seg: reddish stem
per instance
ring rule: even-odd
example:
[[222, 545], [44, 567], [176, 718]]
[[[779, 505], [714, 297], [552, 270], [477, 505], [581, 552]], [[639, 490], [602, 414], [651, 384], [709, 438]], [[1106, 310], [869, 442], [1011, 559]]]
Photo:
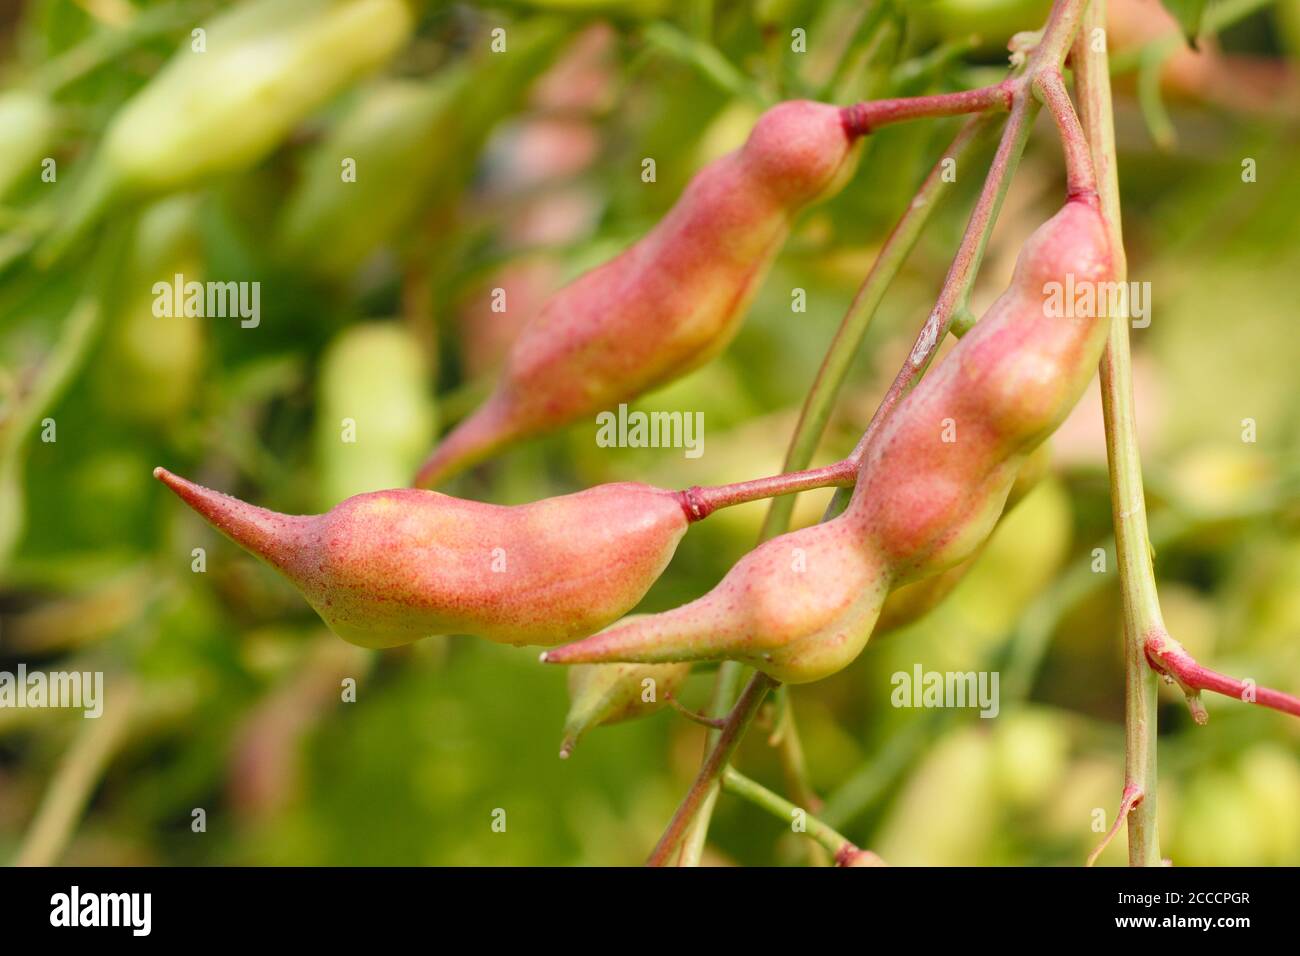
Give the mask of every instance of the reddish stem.
[[874, 437], [896, 406], [920, 378], [934, 357], [948, 332], [955, 312], [968, 293], [978, 269], [988, 237], [1009, 183], [1011, 169], [1024, 147], [1034, 110], [1031, 98], [1026, 96], [1016, 102], [976, 203], [933, 310], [924, 324], [907, 358], [873, 416], [849, 459], [859, 464]]
[[697, 810], [721, 775], [733, 752], [769, 690], [779, 685], [777, 681], [758, 671], [749, 682], [729, 715], [716, 743], [647, 862], [648, 866], [668, 866], [673, 859]]
[[854, 485], [858, 463], [850, 458], [822, 467], [719, 486], [700, 487], [696, 486], [676, 493], [689, 521], [700, 521], [716, 510], [752, 501], [824, 487], [842, 487]]
[[1125, 822], [1131, 811], [1143, 801], [1145, 795], [1139, 787], [1130, 784], [1125, 787], [1115, 820], [1099, 844], [1089, 855], [1085, 863], [1085, 867], [1092, 867]]
[[701, 725], [714, 729], [722, 730], [726, 724], [726, 718], [713, 718], [689, 709], [682, 704], [674, 697], [667, 695], [666, 699], [672, 708], [685, 718]]
[[931, 118], [1011, 109], [1014, 95], [1013, 86], [1006, 81], [998, 84], [960, 92], [860, 102], [842, 109], [844, 127], [850, 137], [864, 136], [885, 125], [921, 118]]
[[1067, 180], [1068, 200], [1088, 202], [1096, 208], [1098, 204], [1097, 180], [1091, 156], [1091, 148], [1059, 70], [1051, 70], [1042, 72], [1036, 79], [1036, 88], [1058, 129], [1065, 157]]
[[1176, 682], [1187, 696], [1188, 704], [1197, 723], [1204, 724], [1208, 719], [1208, 714], [1199, 698], [1200, 691], [1207, 690], [1300, 717], [1300, 699], [1280, 691], [1233, 678], [1207, 668], [1200, 664], [1176, 641], [1165, 632], [1155, 631], [1146, 636], [1145, 647], [1148, 663], [1155, 670]]

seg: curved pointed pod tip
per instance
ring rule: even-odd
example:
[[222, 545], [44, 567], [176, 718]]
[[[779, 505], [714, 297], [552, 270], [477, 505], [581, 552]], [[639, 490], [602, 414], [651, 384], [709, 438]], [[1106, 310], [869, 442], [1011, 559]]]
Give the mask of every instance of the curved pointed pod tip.
[[287, 574], [300, 563], [313, 516], [291, 516], [261, 508], [187, 480], [161, 467], [153, 469], [153, 476], [164, 484], [204, 519], [230, 539]]
[[570, 669], [568, 676], [568, 689], [571, 702], [564, 728], [564, 735], [559, 755], [561, 759], [568, 759], [580, 739], [595, 727], [617, 723], [650, 715], [666, 706], [671, 696], [677, 693], [689, 674], [691, 665], [686, 663], [665, 664], [599, 664], [579, 665]]
[[286, 575], [335, 633], [352, 643], [372, 648], [394, 647], [438, 634], [469, 634], [502, 643], [551, 645], [599, 630], [634, 607], [666, 567], [689, 522], [675, 494], [637, 483], [618, 483], [508, 508], [412, 489], [396, 489], [353, 496], [321, 515], [295, 517], [268, 511], [188, 481], [160, 468], [154, 474], [215, 528]]

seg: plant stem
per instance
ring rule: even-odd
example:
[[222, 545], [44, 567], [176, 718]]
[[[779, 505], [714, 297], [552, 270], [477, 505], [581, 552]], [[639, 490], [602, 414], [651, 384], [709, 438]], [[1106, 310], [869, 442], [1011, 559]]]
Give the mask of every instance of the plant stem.
[[[996, 114], [984, 114], [967, 121], [933, 167], [880, 249], [869, 273], [859, 288], [827, 350], [821, 366], [804, 402], [783, 466], [786, 472], [808, 467], [824, 434], [836, 399], [854, 359], [888, 289], [912, 250], [951, 181], [948, 171], [995, 122]], [[765, 541], [788, 530], [794, 502], [793, 498], [779, 498], [772, 501], [759, 539]]]
[[1057, 127], [1065, 157], [1068, 200], [1085, 200], [1095, 204], [1097, 200], [1097, 182], [1087, 139], [1059, 71], [1045, 71], [1036, 81], [1035, 88], [1042, 98]]
[[752, 803], [791, 826], [801, 810], [804, 816], [805, 834], [827, 850], [834, 857], [839, 857], [846, 849], [853, 850], [858, 849], [852, 842], [815, 816], [809, 808], [796, 805], [729, 766], [724, 771], [722, 782], [723, 789]]
[[[937, 162], [890, 233], [837, 330], [805, 402], [785, 460], [785, 470], [806, 468], [824, 434], [832, 409], [854, 357], [888, 289], [916, 242], [950, 182], [945, 173], [994, 122], [995, 114], [984, 114], [967, 121]], [[717, 795], [716, 787], [701, 807], [691, 826], [679, 865], [696, 865], [700, 857]], [[725, 660], [719, 668], [709, 714], [725, 714], [735, 694], [745, 665]], [[761, 543], [788, 530], [793, 506], [793, 497], [774, 497], [758, 539]], [[717, 744], [711, 737], [705, 744], [710, 749]]]
[[795, 493], [800, 491], [832, 486], [842, 487], [853, 484], [857, 473], [856, 462], [846, 459], [827, 466], [726, 485], [704, 487], [696, 486], [677, 493], [689, 520], [696, 521], [704, 519], [715, 510], [757, 500]]
[[[1011, 113], [981, 192], [934, 307], [923, 326], [908, 357], [870, 421], [851, 458], [861, 462], [871, 442], [893, 410], [926, 371], [951, 327], [956, 314], [967, 311], [969, 297], [996, 219], [1028, 139], [1039, 106], [1033, 95], [1033, 84], [1041, 75], [1058, 72], [1072, 41], [1087, 0], [1056, 0], [1039, 44], [1031, 55], [1023, 77], [1001, 83], [1012, 91]], [[850, 495], [842, 490], [836, 493], [827, 511], [828, 516], [838, 513], [846, 505]]]
[[[775, 747], [786, 784], [786, 789], [803, 808], [812, 813], [819, 813], [823, 802], [812, 786], [808, 775], [806, 759], [796, 723], [788, 685], [782, 685], [774, 695], [778, 713], [775, 728], [768, 740], [769, 745]], [[809, 856], [809, 865], [824, 866], [829, 862], [815, 845]]]
[[[982, 189], [933, 310], [922, 327], [908, 357], [894, 379], [851, 455], [850, 460], [861, 462], [874, 438], [897, 405], [914, 386], [932, 361], [949, 330], [955, 315], [964, 310], [990, 235], [1030, 132], [1038, 106], [1032, 96], [1018, 95]], [[849, 500], [849, 492], [842, 490], [836, 493], [826, 513], [828, 517], [840, 512]]]
[[[1129, 801], [1128, 823], [1129, 861], [1132, 866], [1160, 866], [1156, 790], [1157, 675], [1148, 666], [1144, 644], [1149, 634], [1165, 631], [1154, 577], [1135, 424], [1127, 308], [1113, 315], [1100, 373], [1118, 566], [1123, 602], [1126, 670], [1126, 753], [1125, 792], [1141, 796]], [[1109, 73], [1106, 49], [1096, 50], [1088, 40], [1094, 29], [1105, 29], [1105, 0], [1093, 0], [1086, 12], [1082, 34], [1074, 49], [1073, 66], [1082, 119], [1090, 143], [1101, 207], [1110, 237], [1114, 281], [1124, 283], [1128, 278], [1124, 253]]]
[[1286, 693], [1227, 676], [1201, 665], [1176, 641], [1163, 632], [1156, 632], [1147, 636], [1144, 645], [1148, 665], [1177, 683], [1186, 695], [1194, 717], [1198, 723], [1204, 724], [1208, 719], [1208, 715], [1199, 699], [1199, 691], [1206, 690], [1294, 715], [1300, 716], [1300, 699]]
[[724, 718], [716, 718], [707, 716], [689, 709], [682, 704], [674, 697], [668, 695], [667, 700], [672, 708], [683, 717], [693, 722], [712, 729], [720, 730], [724, 727], [726, 722]]
[[94, 789], [108, 763], [124, 739], [134, 707], [134, 690], [128, 682], [122, 681], [108, 686], [102, 716], [92, 719], [86, 719], [70, 748], [62, 759], [51, 781], [14, 861], [15, 866], [51, 866], [57, 862], [71, 838]]
[[[698, 866], [707, 837], [710, 819], [719, 793], [720, 785], [716, 780], [709, 788], [694, 818], [689, 824], [677, 866]], [[708, 710], [708, 714], [726, 717], [737, 695], [745, 666], [735, 661], [724, 661], [719, 668]], [[720, 729], [708, 731], [705, 742], [705, 761], [717, 745], [722, 733]]]
[[715, 793], [725, 766], [769, 690], [779, 683], [761, 672], [756, 672], [741, 694], [696, 778], [647, 862], [651, 866], [665, 866], [670, 864], [683, 842], [692, 821], [701, 806]]
[[1012, 108], [1014, 85], [1007, 82], [960, 92], [867, 101], [844, 107], [842, 112], [845, 129], [853, 137], [867, 135], [886, 125], [921, 118], [933, 118], [993, 111], [1006, 111]]
[[1085, 862], [1085, 867], [1092, 867], [1111, 842], [1128, 816], [1144, 799], [1143, 792], [1133, 787], [1125, 787], [1115, 820], [1098, 845], [1091, 852]]
[[[954, 314], [965, 310], [971, 286], [995, 219], [1027, 140], [1038, 107], [1026, 79], [1011, 86], [1011, 81], [988, 88], [980, 96], [988, 96], [987, 90], [1012, 89], [1011, 116], [1006, 126], [983, 189], [934, 312], [923, 329], [912, 355], [914, 359], [929, 330], [934, 339], [925, 346], [926, 358], [917, 369], [917, 378], [929, 363], [951, 323]], [[719, 759], [727, 734], [726, 730], [712, 747], [699, 777], [675, 815], [649, 862], [655, 865], [666, 865], [671, 858], [673, 850], [682, 840], [680, 829], [689, 829], [687, 847], [679, 861], [682, 865], [693, 865], [699, 859], [716, 795], [716, 779], [706, 779], [708, 767], [725, 765], [725, 754]], [[1040, 43], [1030, 58], [1027, 77], [1035, 77], [1044, 64], [1058, 72], [1071, 43], [1087, 0], [1056, 0]], [[738, 680], [741, 664], [725, 661], [719, 671], [718, 684]], [[879, 409], [871, 422], [877, 427], [906, 389], [900, 387], [888, 408]], [[757, 710], [742, 719], [728, 750], [732, 749]], [[838, 512], [849, 496], [841, 489], [835, 496], [830, 509]], [[869, 436], [864, 434], [851, 460], [857, 462], [865, 452]], [[728, 720], [728, 731], [741, 708], [739, 701]], [[746, 689], [746, 695], [764, 675], [754, 675]], [[895, 273], [907, 251], [903, 248], [898, 261], [893, 267]], [[764, 527], [764, 535], [777, 526], [770, 521]], [[815, 416], [805, 415], [800, 424], [815, 421]], [[904, 234], [900, 239], [901, 247], [907, 247], [908, 239]], [[832, 400], [835, 388], [827, 391], [826, 402]], [[883, 284], [887, 285], [893, 274], [882, 275]], [[906, 365], [899, 375], [900, 380], [909, 371]], [[991, 101], [980, 110], [993, 108]], [[832, 348], [838, 351], [838, 336]]]

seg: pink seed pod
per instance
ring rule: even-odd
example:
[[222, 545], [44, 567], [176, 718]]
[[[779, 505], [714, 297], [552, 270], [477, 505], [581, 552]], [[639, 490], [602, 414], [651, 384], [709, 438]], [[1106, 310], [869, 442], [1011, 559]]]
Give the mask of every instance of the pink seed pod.
[[565, 723], [560, 757], [567, 759], [582, 736], [595, 727], [617, 723], [646, 716], [663, 708], [684, 683], [690, 671], [690, 664], [608, 664], [582, 665], [569, 669], [568, 688], [571, 704]]
[[980, 547], [1001, 514], [1017, 474], [1029, 455], [1064, 419], [1094, 375], [1110, 323], [1099, 308], [1058, 316], [1052, 291], [1064, 288], [1103, 290], [1112, 278], [1108, 239], [1102, 217], [1093, 204], [1074, 199], [1030, 236], [1020, 254], [1010, 285], [943, 361], [899, 404], [866, 452], [853, 497], [845, 513], [862, 527], [865, 546], [878, 550], [893, 571], [893, 586], [928, 577], [968, 558]]
[[663, 613], [634, 618], [577, 643], [543, 653], [542, 660], [553, 663], [637, 661], [646, 663], [724, 659], [740, 660], [784, 682], [811, 682], [843, 668], [861, 652], [889, 589], [889, 569], [861, 545], [858, 526], [844, 517], [774, 538], [743, 557], [713, 590], [691, 603]]
[[[894, 587], [885, 602], [872, 633], [873, 639], [879, 639], [910, 625], [925, 617], [948, 597], [964, 579], [983, 552], [987, 539], [969, 557], [934, 575]], [[1051, 446], [1045, 442], [1030, 455], [1018, 472], [1003, 510], [1003, 518], [1031, 491], [1035, 488], [1048, 472], [1051, 460]]]
[[889, 866], [886, 862], [873, 852], [861, 849], [847, 843], [835, 856], [835, 866], [843, 868], [870, 867], [878, 868]]
[[710, 593], [677, 609], [624, 622], [575, 644], [545, 652], [543, 660], [557, 663], [694, 661], [725, 658], [746, 662], [781, 682], [802, 683], [825, 678], [850, 663], [866, 644], [891, 589], [929, 577], [972, 557], [999, 517], [1016, 476], [1029, 454], [1065, 417], [1094, 373], [1109, 325], [1103, 314], [1056, 316], [1048, 306], [1052, 282], [1103, 283], [1112, 277], [1109, 247], [1101, 216], [1091, 204], [1073, 200], [1031, 236], [1019, 258], [1011, 286], [991, 307], [985, 316], [897, 407], [866, 451], [850, 507], [833, 521], [774, 538], [744, 557]]
[[285, 574], [334, 632], [351, 643], [374, 648], [398, 646], [435, 634], [468, 634], [511, 645], [552, 645], [599, 629], [633, 608], [666, 567], [688, 523], [679, 499], [671, 492], [636, 483], [607, 484], [573, 494], [510, 507], [471, 502], [428, 491], [400, 489], [353, 496], [322, 515], [291, 516], [269, 511], [195, 484], [158, 467], [153, 474], [228, 538]]
[[523, 329], [514, 344], [497, 387], [484, 404], [446, 437], [421, 467], [414, 484], [431, 488], [515, 440], [549, 431], [629, 399], [680, 376], [709, 360], [729, 343], [789, 231], [793, 216], [808, 204], [841, 188], [852, 169], [853, 143], [838, 107], [806, 101], [790, 101], [771, 108], [760, 118], [743, 147], [700, 170], [669, 213], [641, 240], [612, 260], [587, 273], [557, 293]]

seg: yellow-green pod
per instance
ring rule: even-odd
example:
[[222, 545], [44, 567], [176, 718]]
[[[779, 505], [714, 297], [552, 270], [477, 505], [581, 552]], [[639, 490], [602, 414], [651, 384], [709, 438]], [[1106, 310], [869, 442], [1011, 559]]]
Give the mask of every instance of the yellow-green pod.
[[961, 39], [973, 35], [979, 37], [986, 47], [1002, 48], [1010, 36], [1019, 31], [1036, 30], [1042, 25], [1051, 6], [1051, 0], [921, 0], [906, 5], [907, 13], [922, 30], [945, 39]]
[[584, 14], [601, 14], [634, 18], [647, 18], [660, 16], [668, 12], [670, 5], [669, 0], [523, 0], [526, 5], [535, 9], [559, 13]]
[[1279, 36], [1287, 52], [1293, 57], [1300, 57], [1300, 0], [1277, 0], [1276, 9], [1276, 14]]
[[160, 425], [172, 422], [191, 406], [199, 381], [206, 350], [205, 319], [183, 314], [160, 314], [154, 289], [157, 282], [171, 286], [179, 274], [185, 282], [203, 280], [203, 267], [196, 221], [197, 197], [182, 194], [159, 201], [144, 211], [139, 220], [128, 266], [114, 293], [115, 303], [105, 303], [111, 317], [107, 327], [105, 362], [106, 375], [101, 378], [101, 401], [119, 417], [142, 424]]
[[596, 726], [616, 723], [649, 715], [667, 705], [670, 696], [677, 692], [688, 676], [691, 665], [686, 663], [663, 664], [600, 664], [578, 665], [571, 668], [568, 675], [568, 687], [571, 705], [566, 719], [560, 757], [567, 758], [581, 737]]
[[70, 213], [46, 252], [55, 255], [117, 201], [184, 189], [214, 175], [246, 168], [264, 158], [304, 117], [344, 87], [387, 61], [406, 42], [415, 20], [407, 0], [249, 0], [196, 29], [167, 65], [115, 115]]
[[13, 90], [0, 95], [0, 143], [4, 144], [0, 152], [0, 197], [7, 195], [23, 177], [30, 176], [34, 179], [38, 176], [40, 162], [51, 141], [55, 125], [53, 108], [47, 99], [38, 94], [22, 90]]
[[435, 404], [429, 392], [430, 370], [415, 335], [396, 322], [378, 322], [351, 327], [334, 339], [323, 357], [318, 384], [318, 413], [316, 436], [320, 506], [325, 509], [357, 494], [403, 486], [436, 430]]
[[494, 124], [520, 106], [533, 80], [552, 59], [570, 33], [560, 22], [548, 20], [508, 27], [505, 51], [496, 54], [484, 47], [474, 59], [452, 65], [428, 81], [395, 80], [376, 83], [364, 93], [307, 159], [303, 177], [288, 202], [278, 237], [283, 255], [324, 275], [345, 276], [386, 240], [397, 238], [421, 210], [437, 204], [442, 197], [457, 195], [472, 173], [475, 160]]
[[396, 235], [440, 177], [441, 159], [454, 150], [447, 150], [467, 86], [470, 72], [458, 66], [427, 83], [405, 80], [382, 81], [368, 90], [308, 158], [303, 178], [289, 199], [280, 228], [279, 242], [282, 255], [290, 261], [301, 263], [320, 274], [341, 276], [354, 269], [387, 238]]

